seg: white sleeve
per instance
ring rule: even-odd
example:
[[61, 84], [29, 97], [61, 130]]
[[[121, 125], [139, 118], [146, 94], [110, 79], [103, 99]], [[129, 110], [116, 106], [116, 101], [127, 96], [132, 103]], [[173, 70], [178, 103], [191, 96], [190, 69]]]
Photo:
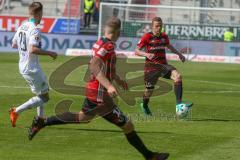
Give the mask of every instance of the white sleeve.
[[34, 28], [30, 33], [29, 44], [35, 46], [39, 48], [41, 48], [41, 33], [39, 28]]

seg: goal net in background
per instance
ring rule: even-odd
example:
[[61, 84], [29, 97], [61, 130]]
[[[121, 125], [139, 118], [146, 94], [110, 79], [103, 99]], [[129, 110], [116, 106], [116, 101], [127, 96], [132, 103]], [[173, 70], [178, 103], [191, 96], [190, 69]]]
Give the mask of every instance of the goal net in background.
[[[151, 21], [153, 17], [158, 16], [162, 18], [164, 25], [164, 31], [168, 34], [173, 45], [178, 49], [187, 52], [188, 54], [201, 55], [228, 56], [239, 56], [240, 54], [239, 44], [240, 38], [240, 9], [218, 8], [181, 7], [177, 6], [164, 6], [160, 5], [156, 6], [148, 5], [121, 4], [109, 3], [101, 3], [100, 10], [99, 33], [99, 37], [103, 35], [103, 28], [106, 21], [110, 16], [116, 16], [120, 18], [122, 22], [122, 27], [121, 36], [118, 42], [118, 50], [123, 50], [132, 51], [134, 50], [139, 39], [144, 33], [151, 31]], [[235, 37], [234, 42], [230, 43], [223, 42], [223, 33], [230, 27], [232, 26]]]

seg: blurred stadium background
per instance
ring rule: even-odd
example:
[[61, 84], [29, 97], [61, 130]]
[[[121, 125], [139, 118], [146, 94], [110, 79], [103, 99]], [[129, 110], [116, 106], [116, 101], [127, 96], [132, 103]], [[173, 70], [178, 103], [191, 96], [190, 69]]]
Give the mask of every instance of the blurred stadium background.
[[[179, 69], [183, 76], [184, 86], [184, 97], [195, 104], [189, 119], [183, 120], [174, 119], [175, 107], [174, 92], [170, 92], [160, 96], [155, 96], [150, 103], [152, 110], [158, 116], [150, 118], [143, 115], [138, 107], [142, 97], [137, 97], [135, 107], [130, 107], [122, 100], [118, 101], [123, 111], [132, 118], [140, 135], [151, 149], [170, 152], [170, 160], [237, 160], [240, 156], [240, 129], [239, 125], [240, 117], [239, 107], [240, 87], [240, 8], [240, 0], [100, 0], [101, 4], [95, 8], [90, 27], [84, 29], [83, 16], [83, 0], [38, 0], [44, 4], [44, 13], [41, 25], [43, 33], [43, 49], [57, 51], [60, 55], [57, 60], [53, 62], [47, 57], [40, 57], [42, 66], [48, 78], [60, 67], [72, 60], [76, 62], [88, 61], [82, 57], [76, 58], [71, 56], [79, 56], [89, 54], [92, 45], [102, 33], [102, 27], [108, 16], [116, 15], [122, 19], [122, 34], [117, 43], [118, 53], [133, 56], [133, 52], [140, 36], [146, 32], [150, 31], [150, 24], [152, 16], [159, 16], [163, 18], [165, 32], [169, 35], [171, 41], [176, 48], [185, 52], [188, 59], [196, 62], [188, 62], [184, 64], [178, 61], [169, 61]], [[143, 159], [135, 150], [128, 145], [119, 129], [98, 118], [92, 123], [85, 125], [73, 125], [50, 127], [42, 132], [30, 143], [27, 138], [27, 128], [31, 123], [32, 118], [36, 114], [34, 110], [30, 110], [20, 117], [17, 128], [12, 128], [9, 121], [8, 110], [11, 105], [17, 105], [27, 100], [32, 95], [26, 83], [18, 72], [18, 57], [17, 50], [11, 48], [11, 40], [18, 26], [27, 19], [27, 8], [32, 0], [0, 0], [0, 142], [0, 160], [43, 160], [67, 160], [91, 159], [104, 160], [132, 160]], [[131, 89], [142, 93], [144, 88], [141, 71], [136, 71], [135, 63], [143, 67], [143, 59], [132, 59], [124, 63], [118, 62], [119, 68], [123, 71], [130, 72], [125, 76], [130, 82], [134, 77], [141, 85], [136, 88], [130, 88], [125, 97], [132, 99], [134, 96]], [[46, 115], [56, 114], [54, 106], [63, 99], [70, 99], [74, 101], [71, 111], [79, 111], [84, 97], [83, 95], [67, 94], [51, 89], [51, 99], [46, 106]], [[71, 70], [76, 67], [64, 80], [64, 84], [70, 85], [73, 89], [85, 85], [84, 77], [87, 65], [73, 63], [66, 68]], [[230, 42], [223, 41], [223, 34], [229, 27], [233, 28], [234, 40]], [[168, 54], [168, 60], [177, 60], [176, 55]], [[171, 81], [166, 82], [171, 85]]]

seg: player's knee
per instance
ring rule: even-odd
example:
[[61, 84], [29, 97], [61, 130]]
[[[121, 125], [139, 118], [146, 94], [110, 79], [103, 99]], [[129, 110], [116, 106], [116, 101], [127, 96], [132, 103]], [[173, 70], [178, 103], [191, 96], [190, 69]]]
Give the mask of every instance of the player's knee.
[[153, 86], [155, 85], [150, 84], [146, 84], [145, 87], [146, 88], [145, 91], [145, 96], [147, 96], [151, 95], [151, 94], [153, 91], [155, 87]]
[[133, 124], [130, 120], [125, 123], [125, 124], [122, 128], [125, 134], [131, 133], [134, 129], [134, 125]]
[[155, 87], [153, 86], [146, 86], [146, 89], [149, 91], [153, 90]]
[[172, 70], [172, 76], [171, 77], [174, 81], [175, 82], [181, 82], [182, 81], [182, 77], [180, 73], [178, 71], [174, 70], [173, 72]]
[[179, 73], [176, 75], [176, 79], [175, 82], [181, 82], [182, 80], [182, 78], [180, 74]]
[[46, 95], [39, 95], [38, 97], [45, 103], [49, 101], [49, 95], [48, 94]]

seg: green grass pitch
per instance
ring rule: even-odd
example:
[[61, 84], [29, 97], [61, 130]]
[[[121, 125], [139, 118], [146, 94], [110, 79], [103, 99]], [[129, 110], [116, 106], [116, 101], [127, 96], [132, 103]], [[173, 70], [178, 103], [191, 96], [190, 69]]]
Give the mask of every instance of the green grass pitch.
[[[191, 114], [187, 120], [177, 120], [174, 118], [175, 108], [175, 97], [172, 89], [169, 93], [158, 96], [151, 99], [150, 106], [153, 112], [158, 114], [153, 118], [146, 118], [141, 112], [139, 108], [140, 98], [136, 98], [137, 104], [131, 107], [120, 99], [118, 103], [120, 107], [125, 113], [131, 117], [140, 136], [148, 147], [155, 151], [170, 152], [170, 160], [237, 160], [240, 156], [240, 82], [240, 65], [232, 64], [202, 63], [197, 63], [187, 62], [183, 64], [180, 62], [169, 62], [180, 70], [183, 77], [184, 91], [183, 99], [195, 102]], [[88, 124], [70, 125], [63, 125], [48, 127], [44, 128], [32, 141], [28, 141], [27, 134], [27, 128], [31, 123], [34, 115], [36, 115], [36, 110], [29, 110], [21, 114], [15, 129], [11, 127], [8, 113], [8, 109], [13, 105], [19, 105], [33, 96], [25, 81], [18, 72], [18, 54], [0, 54], [0, 160], [94, 160], [143, 160], [143, 157], [133, 148], [129, 145], [120, 129], [107, 122], [100, 118], [97, 118]], [[55, 114], [54, 106], [63, 99], [70, 99], [74, 101], [70, 111], [80, 111], [84, 96], [78, 95], [67, 95], [51, 90], [50, 95], [51, 99], [45, 107], [45, 111], [47, 116]], [[53, 61], [48, 57], [41, 57], [41, 65], [48, 78], [55, 69], [72, 58], [72, 57], [59, 56], [57, 60]], [[71, 84], [76, 86], [83, 85], [83, 77], [87, 66], [83, 66], [72, 71], [65, 80], [65, 84]], [[135, 77], [142, 74], [141, 72], [127, 74], [127, 78]], [[130, 68], [124, 68], [124, 65], [118, 64], [124, 71]], [[132, 60], [128, 63], [134, 63], [139, 62], [139, 60]], [[137, 88], [143, 91], [143, 85]], [[171, 84], [171, 80], [166, 82]]]

